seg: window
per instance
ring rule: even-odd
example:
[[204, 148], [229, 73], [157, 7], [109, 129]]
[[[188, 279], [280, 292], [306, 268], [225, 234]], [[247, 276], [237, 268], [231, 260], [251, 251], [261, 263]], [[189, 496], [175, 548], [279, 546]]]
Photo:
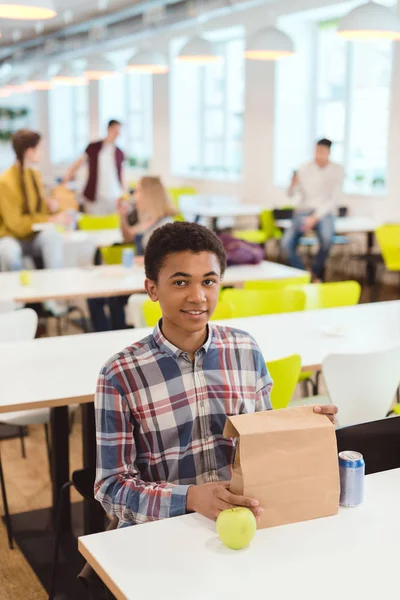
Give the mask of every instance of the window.
[[152, 155], [152, 113], [153, 109], [152, 96], [152, 74], [138, 74], [134, 73], [124, 74], [119, 73], [110, 77], [107, 77], [100, 81], [99, 99], [100, 107], [100, 122], [102, 131], [106, 132], [107, 123], [112, 119], [120, 120], [123, 125], [118, 143], [124, 151], [130, 166], [147, 168], [150, 159]]
[[224, 179], [238, 179], [242, 172], [242, 144], [245, 80], [244, 57], [245, 42], [243, 34], [233, 39], [215, 40], [216, 49], [224, 59], [212, 65], [198, 66], [188, 63], [179, 63], [174, 60], [186, 40], [174, 40], [172, 48], [173, 69], [171, 79], [171, 111], [172, 129], [171, 142], [172, 170], [174, 174], [184, 176], [194, 176]]
[[60, 164], [72, 161], [82, 154], [88, 142], [88, 90], [86, 85], [80, 86], [57, 85], [49, 91], [49, 97], [50, 147], [51, 159], [53, 164]]
[[326, 22], [319, 25], [318, 34], [318, 49], [316, 115], [315, 132], [317, 138], [328, 137], [335, 142], [332, 152], [332, 159], [344, 164], [346, 172], [346, 192], [366, 193], [385, 190], [387, 164], [392, 52], [391, 42], [377, 40], [373, 43], [357, 42], [349, 43], [336, 35], [337, 22]]
[[133, 167], [137, 166], [147, 168], [152, 154], [152, 75], [148, 74], [129, 73], [126, 77], [127, 81], [128, 106], [127, 125], [127, 143], [129, 164]]

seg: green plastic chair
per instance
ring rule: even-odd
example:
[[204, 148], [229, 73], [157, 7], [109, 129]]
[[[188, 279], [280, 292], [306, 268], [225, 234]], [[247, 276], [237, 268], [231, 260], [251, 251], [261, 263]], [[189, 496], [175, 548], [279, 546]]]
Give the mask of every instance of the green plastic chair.
[[[154, 327], [159, 320], [162, 316], [160, 306], [158, 302], [154, 302], [147, 298], [143, 304], [143, 313], [146, 324], [149, 327]], [[232, 319], [232, 308], [228, 303], [224, 302], [218, 302], [216, 309], [211, 318], [212, 321], [219, 320]]]
[[82, 230], [90, 230], [113, 229], [119, 229], [120, 225], [120, 218], [119, 214], [113, 214], [109, 215], [83, 215], [79, 220], [78, 224], [78, 228]]
[[292, 290], [284, 288], [279, 290], [265, 291], [238, 289], [227, 289], [222, 292], [222, 300], [229, 303], [232, 307], [234, 318], [238, 318], [300, 311], [304, 310], [306, 300], [304, 292], [297, 290]]
[[102, 262], [107, 265], [116, 265], [122, 263], [122, 258], [123, 250], [127, 248], [134, 250], [134, 245], [130, 244], [126, 244], [122, 245], [104, 247], [100, 247], [100, 251], [102, 258]]
[[290, 286], [290, 289], [297, 289], [303, 291], [306, 297], [306, 303], [305, 310], [312, 310], [338, 307], [351, 306], [358, 304], [361, 293], [361, 285], [356, 281], [344, 281], [342, 282], [331, 282], [327, 283]]
[[268, 291], [277, 290], [290, 287], [289, 286], [306, 284], [310, 283], [311, 279], [311, 275], [307, 272], [305, 272], [304, 276], [293, 278], [273, 280], [261, 281], [246, 281], [244, 284], [243, 289], [250, 290], [259, 290]]
[[281, 231], [275, 227], [275, 222], [272, 210], [263, 210], [260, 215], [260, 229], [256, 230], [235, 230], [233, 233], [234, 237], [249, 242], [255, 243], [260, 245], [265, 244], [268, 240], [273, 238], [278, 239], [282, 236]]
[[183, 195], [195, 195], [197, 192], [195, 188], [191, 187], [169, 187], [171, 188], [167, 188], [167, 191], [175, 208], [179, 209], [179, 197]]
[[287, 407], [291, 400], [298, 381], [301, 369], [301, 359], [299, 355], [293, 355], [277, 360], [268, 362], [267, 367], [270, 375], [273, 381], [273, 387], [271, 393], [271, 402], [274, 409], [283, 409]]
[[390, 271], [400, 271], [400, 225], [385, 225], [378, 228], [375, 233], [378, 244], [387, 270]]

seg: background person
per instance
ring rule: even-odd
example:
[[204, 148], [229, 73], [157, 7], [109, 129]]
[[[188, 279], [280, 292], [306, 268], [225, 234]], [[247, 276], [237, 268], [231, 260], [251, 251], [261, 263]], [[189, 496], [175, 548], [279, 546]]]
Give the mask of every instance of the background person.
[[334, 235], [334, 216], [342, 195], [344, 179], [344, 168], [330, 160], [332, 142], [327, 139], [322, 139], [316, 144], [314, 160], [300, 167], [299, 171], [294, 173], [288, 192], [289, 197], [300, 195], [300, 200], [293, 219], [291, 228], [287, 230], [282, 240], [282, 247], [290, 265], [295, 268], [306, 269], [297, 251], [298, 245], [301, 237], [314, 230], [319, 240], [319, 249], [312, 267], [313, 281], [320, 281], [323, 277], [326, 259], [328, 258]]
[[[161, 226], [172, 221], [176, 212], [159, 177], [146, 176], [140, 179], [135, 190], [134, 198], [135, 204], [131, 207], [127, 201], [120, 201], [117, 206], [121, 216], [121, 228], [125, 243], [135, 244], [137, 257], [142, 256], [152, 233]], [[87, 299], [91, 318], [93, 331], [104, 331], [122, 329], [126, 328], [125, 308], [129, 296]], [[143, 303], [146, 297], [142, 294], [136, 294], [134, 303], [130, 303], [130, 308], [134, 313], [141, 312]], [[131, 226], [133, 212], [137, 223]], [[108, 306], [108, 314], [105, 310]]]
[[117, 211], [117, 202], [123, 194], [123, 168], [124, 154], [120, 148], [115, 144], [121, 132], [121, 123], [113, 118], [108, 124], [106, 139], [90, 143], [87, 147], [84, 154], [71, 166], [63, 181], [64, 184], [74, 178], [77, 172], [86, 163], [88, 167], [88, 178], [83, 192], [84, 200], [84, 209], [86, 213], [101, 215], [112, 214]]

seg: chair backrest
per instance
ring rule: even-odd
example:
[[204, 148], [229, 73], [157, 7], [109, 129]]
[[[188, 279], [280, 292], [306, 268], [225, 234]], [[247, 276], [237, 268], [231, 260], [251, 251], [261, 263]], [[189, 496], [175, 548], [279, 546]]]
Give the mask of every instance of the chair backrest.
[[296, 387], [301, 369], [301, 357], [298, 355], [292, 355], [287, 357], [273, 361], [268, 362], [267, 366], [270, 375], [273, 381], [273, 387], [271, 393], [271, 401], [274, 409], [282, 409], [287, 407], [291, 400]]
[[[147, 327], [154, 327], [161, 317], [162, 315], [159, 303], [157, 302], [152, 302], [149, 298], [143, 302], [143, 314]], [[228, 319], [232, 318], [232, 307], [227, 302], [220, 301], [217, 305], [216, 309], [211, 317], [211, 321], [217, 320], [221, 320]]]
[[387, 269], [396, 271], [400, 269], [400, 225], [386, 225], [378, 228], [375, 233], [377, 241]]
[[271, 280], [261, 281], [245, 281], [243, 288], [246, 290], [261, 290], [268, 291], [286, 288], [290, 286], [298, 286], [309, 283], [311, 279], [311, 275], [307, 271], [304, 276], [294, 278], [286, 279]]
[[194, 187], [169, 187], [168, 189], [167, 187], [167, 192], [175, 208], [179, 209], [179, 200], [180, 196], [185, 195], [194, 195], [197, 193]]
[[361, 285], [356, 281], [344, 281], [342, 282], [334, 282], [293, 286], [293, 289], [298, 289], [303, 291], [306, 296], [306, 310], [310, 310], [330, 308], [357, 305], [361, 294]]
[[123, 250], [126, 248], [134, 249], [134, 245], [130, 244], [126, 244], [122, 245], [104, 247], [100, 248], [103, 263], [110, 265], [122, 264], [122, 258]]
[[38, 317], [36, 312], [32, 309], [28, 308], [0, 314], [0, 342], [11, 342], [28, 341], [34, 338], [36, 334], [38, 322]]
[[329, 395], [333, 403], [339, 407], [339, 425], [348, 426], [373, 421], [384, 418], [390, 408], [400, 381], [400, 345], [384, 350], [362, 353], [331, 355], [324, 360], [322, 368]]
[[283, 288], [278, 290], [264, 291], [240, 289], [228, 289], [223, 291], [221, 295], [223, 301], [229, 303], [232, 307], [234, 318], [238, 318], [271, 314], [300, 311], [304, 310], [306, 300], [305, 295], [302, 291]]
[[260, 222], [261, 228], [269, 238], [273, 238], [275, 234], [275, 221], [272, 210], [263, 210], [260, 215]]
[[365, 470], [366, 474], [370, 474], [393, 469], [400, 468], [400, 417], [394, 417], [348, 427], [340, 428], [336, 429], [336, 433], [338, 448], [338, 452], [349, 450], [361, 452], [365, 461]]
[[86, 215], [82, 215], [78, 222], [78, 228], [82, 230], [90, 230], [113, 229], [118, 229], [120, 226], [120, 218], [119, 214], [103, 215], [88, 215], [84, 214]]

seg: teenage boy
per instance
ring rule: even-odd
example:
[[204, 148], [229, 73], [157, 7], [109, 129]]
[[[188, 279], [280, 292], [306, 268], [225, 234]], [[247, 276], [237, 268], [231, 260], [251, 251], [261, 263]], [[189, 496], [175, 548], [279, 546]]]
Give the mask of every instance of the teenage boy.
[[[258, 518], [263, 509], [257, 499], [232, 494], [228, 489], [235, 448], [233, 441], [222, 436], [226, 416], [272, 409], [269, 395], [272, 384], [261, 351], [252, 337], [244, 331], [210, 324], [209, 320], [217, 304], [226, 262], [223, 246], [215, 234], [203, 226], [194, 223], [176, 222], [157, 229], [149, 240], [145, 254], [146, 290], [152, 301], [159, 301], [163, 317], [150, 335], [114, 356], [103, 367], [98, 380], [96, 395], [96, 414], [98, 463], [95, 495], [107, 512], [118, 517], [120, 526], [175, 516], [194, 511], [213, 519], [223, 510], [235, 505], [249, 507]], [[322, 406], [314, 409], [335, 421], [336, 406]]]

